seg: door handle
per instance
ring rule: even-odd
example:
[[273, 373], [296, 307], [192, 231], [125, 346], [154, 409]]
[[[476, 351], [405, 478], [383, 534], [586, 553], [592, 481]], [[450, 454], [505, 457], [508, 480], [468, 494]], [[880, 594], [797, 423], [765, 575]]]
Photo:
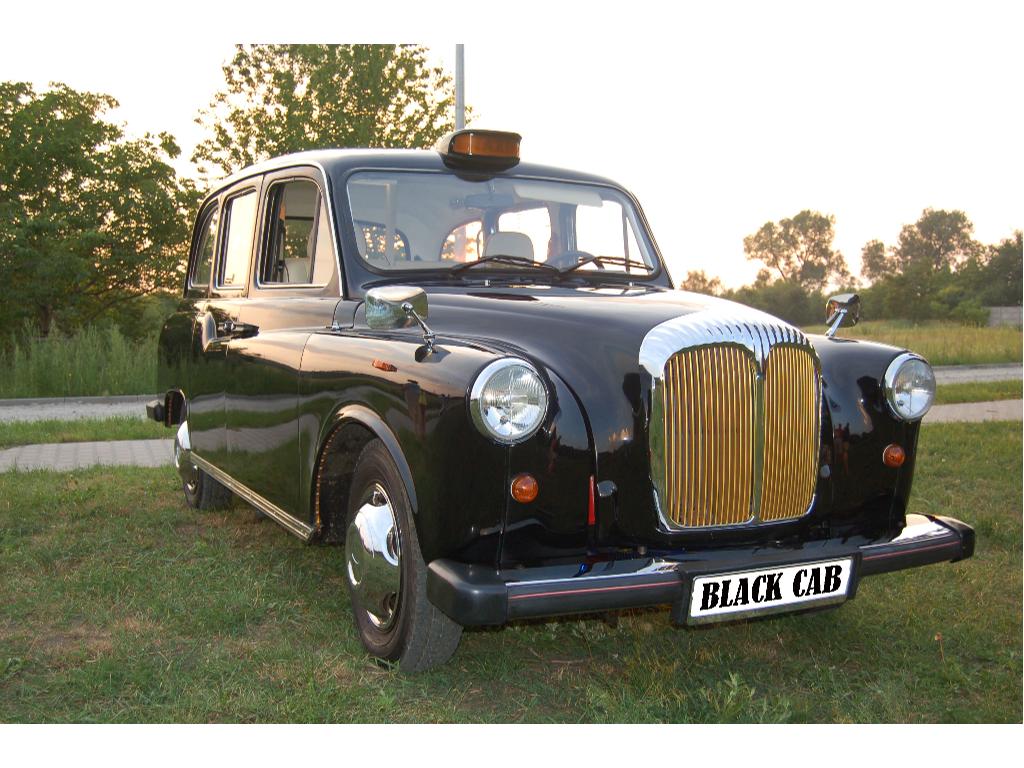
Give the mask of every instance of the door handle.
[[252, 324], [237, 322], [231, 319], [227, 319], [217, 323], [217, 333], [218, 337], [238, 338], [249, 338], [258, 334], [259, 330], [258, 326]]

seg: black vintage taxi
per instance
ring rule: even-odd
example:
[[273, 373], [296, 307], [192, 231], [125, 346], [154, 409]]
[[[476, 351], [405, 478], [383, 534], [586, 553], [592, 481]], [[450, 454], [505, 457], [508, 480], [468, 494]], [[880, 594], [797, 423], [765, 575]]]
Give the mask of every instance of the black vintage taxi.
[[812, 336], [772, 316], [720, 299], [675, 290], [642, 212], [630, 193], [604, 178], [519, 162], [519, 135], [470, 129], [449, 135], [432, 151], [318, 151], [287, 156], [245, 169], [219, 186], [199, 208], [181, 303], [163, 328], [158, 350], [162, 399], [148, 405], [150, 416], [176, 428], [175, 459], [188, 504], [199, 509], [219, 508], [236, 495], [300, 538], [344, 546], [344, 576], [360, 638], [370, 653], [412, 672], [442, 663], [454, 653], [464, 626], [497, 625], [524, 618], [667, 604], [676, 623], [690, 625], [830, 606], [852, 599], [862, 576], [972, 556], [975, 533], [961, 521], [907, 512], [919, 426], [934, 397], [935, 379], [927, 362], [910, 351], [835, 337], [838, 326], [857, 321], [860, 299], [849, 294], [830, 301], [826, 333]]

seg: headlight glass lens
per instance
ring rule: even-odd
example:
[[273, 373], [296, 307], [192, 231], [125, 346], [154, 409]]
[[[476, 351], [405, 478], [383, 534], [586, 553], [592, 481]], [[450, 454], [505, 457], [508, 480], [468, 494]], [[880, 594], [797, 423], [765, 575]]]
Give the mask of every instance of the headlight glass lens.
[[532, 435], [540, 426], [547, 412], [548, 404], [547, 390], [538, 373], [525, 361], [510, 359], [501, 359], [487, 366], [478, 377], [471, 390], [471, 404], [474, 420], [480, 430], [499, 442], [508, 444], [522, 441]]
[[931, 366], [924, 360], [915, 356], [904, 355], [893, 361], [886, 373], [886, 391], [891, 407], [902, 418], [909, 421], [921, 419], [928, 411], [934, 400], [936, 388], [936, 382]]

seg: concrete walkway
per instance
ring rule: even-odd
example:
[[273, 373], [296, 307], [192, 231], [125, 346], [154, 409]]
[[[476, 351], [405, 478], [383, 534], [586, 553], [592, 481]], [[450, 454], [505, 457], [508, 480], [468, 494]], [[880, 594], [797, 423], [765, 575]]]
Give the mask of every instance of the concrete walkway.
[[1024, 367], [1019, 364], [986, 364], [978, 365], [936, 366], [934, 370], [937, 383], [942, 384], [1012, 380], [1019, 380], [1024, 378]]
[[134, 417], [142, 419], [146, 417], [145, 405], [149, 400], [157, 399], [157, 395], [135, 395], [133, 396], [98, 397], [52, 398], [0, 399], [0, 422], [54, 420], [67, 421], [85, 419], [101, 419], [113, 417]]
[[43, 469], [62, 471], [84, 468], [99, 465], [156, 467], [168, 465], [173, 461], [173, 440], [167, 439], [133, 440], [26, 445], [0, 450], [0, 472], [15, 470], [25, 471]]

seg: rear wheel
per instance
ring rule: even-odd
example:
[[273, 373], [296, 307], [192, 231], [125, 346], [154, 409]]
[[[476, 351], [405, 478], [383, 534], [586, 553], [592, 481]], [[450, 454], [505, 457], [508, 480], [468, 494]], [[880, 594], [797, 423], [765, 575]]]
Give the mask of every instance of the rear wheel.
[[183, 422], [179, 427], [174, 444], [174, 462], [181, 478], [185, 500], [189, 507], [200, 510], [221, 509], [230, 505], [233, 497], [233, 493], [192, 462], [187, 422]]
[[463, 628], [437, 609], [426, 597], [426, 568], [421, 555], [405, 487], [392, 458], [381, 440], [373, 440], [362, 450], [355, 469], [349, 497], [345, 549], [345, 579], [361, 641], [370, 653], [381, 659], [397, 662], [402, 672], [417, 672], [442, 664], [455, 653]]

